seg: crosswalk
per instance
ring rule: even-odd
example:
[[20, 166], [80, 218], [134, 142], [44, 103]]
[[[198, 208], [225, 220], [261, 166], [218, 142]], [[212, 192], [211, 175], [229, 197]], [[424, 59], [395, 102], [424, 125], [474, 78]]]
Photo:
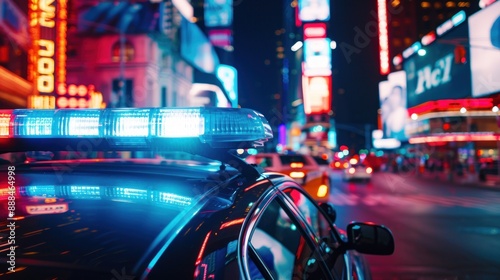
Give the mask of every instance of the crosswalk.
[[500, 193], [495, 195], [494, 197], [491, 196], [483, 198], [478, 197], [452, 196], [444, 197], [435, 195], [423, 194], [369, 194], [363, 195], [351, 193], [344, 193], [339, 190], [335, 190], [331, 195], [330, 200], [334, 205], [341, 206], [355, 206], [359, 205], [374, 206], [403, 206], [407, 207], [416, 206], [443, 207], [455, 207], [470, 208], [486, 210], [500, 213]]

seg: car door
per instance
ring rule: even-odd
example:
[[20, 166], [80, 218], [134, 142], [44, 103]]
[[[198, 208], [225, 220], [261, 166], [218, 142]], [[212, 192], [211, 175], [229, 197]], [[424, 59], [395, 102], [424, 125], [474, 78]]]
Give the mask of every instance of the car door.
[[275, 192], [273, 196], [263, 201], [254, 214], [252, 226], [246, 231], [247, 237], [242, 238], [246, 244], [246, 256], [242, 259], [247, 260], [246, 267], [247, 271], [246, 275], [251, 279], [331, 279], [330, 275], [325, 265], [322, 261], [322, 257], [315, 241], [310, 238], [312, 237], [304, 228], [306, 227], [302, 218], [297, 218], [295, 209], [291, 211], [283, 199], [283, 195], [279, 195]]
[[330, 221], [320, 208], [318, 204], [302, 189], [290, 183], [284, 183], [280, 188], [284, 194], [288, 203], [290, 204], [290, 208], [296, 208], [299, 216], [302, 216], [308, 228], [321, 249], [321, 255], [330, 273], [334, 279], [349, 279], [349, 275], [352, 275], [350, 271], [350, 261], [344, 250], [340, 249], [342, 242], [340, 235], [333, 226], [333, 221]]

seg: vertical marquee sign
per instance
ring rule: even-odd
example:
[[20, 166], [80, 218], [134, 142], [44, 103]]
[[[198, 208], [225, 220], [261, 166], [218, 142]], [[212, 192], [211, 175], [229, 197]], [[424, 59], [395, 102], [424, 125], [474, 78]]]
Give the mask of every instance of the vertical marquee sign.
[[28, 13], [29, 21], [29, 29], [32, 40], [32, 44], [29, 51], [28, 74], [28, 79], [33, 82], [35, 89], [35, 96], [30, 97], [29, 107], [39, 109], [55, 108], [55, 97], [57, 89], [61, 86], [65, 87], [66, 81], [66, 45], [67, 23], [67, 0], [30, 0]]

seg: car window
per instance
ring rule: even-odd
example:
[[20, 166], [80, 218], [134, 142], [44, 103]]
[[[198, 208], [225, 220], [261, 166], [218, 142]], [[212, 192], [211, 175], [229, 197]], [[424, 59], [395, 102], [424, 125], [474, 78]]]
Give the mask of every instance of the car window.
[[345, 262], [342, 252], [338, 249], [340, 246], [340, 238], [336, 232], [332, 227], [330, 222], [319, 209], [318, 205], [301, 191], [294, 188], [289, 188], [284, 190], [284, 191], [299, 210], [307, 223], [313, 230], [319, 243], [323, 243], [328, 249], [325, 248], [322, 256], [327, 264], [327, 266], [336, 279], [343, 279], [346, 271]]
[[271, 157], [264, 156], [262, 157], [256, 157], [256, 164], [261, 167], [266, 168], [264, 167], [269, 167], [273, 166], [273, 161]]
[[[320, 263], [321, 259], [308, 240], [306, 235], [300, 229], [295, 219], [292, 219], [288, 213], [282, 207], [277, 200], [273, 200], [266, 208], [259, 219], [250, 239], [250, 244], [255, 250], [259, 258], [272, 275], [273, 279], [328, 279], [323, 267]], [[255, 264], [249, 263], [250, 274], [252, 279], [264, 279], [262, 272], [258, 270]]]
[[288, 166], [293, 163], [301, 163], [304, 165], [308, 165], [309, 163], [306, 158], [302, 155], [279, 155], [281, 162], [283, 165]]
[[329, 165], [329, 161], [319, 156], [313, 156], [314, 161], [315, 160], [317, 164], [322, 165]]

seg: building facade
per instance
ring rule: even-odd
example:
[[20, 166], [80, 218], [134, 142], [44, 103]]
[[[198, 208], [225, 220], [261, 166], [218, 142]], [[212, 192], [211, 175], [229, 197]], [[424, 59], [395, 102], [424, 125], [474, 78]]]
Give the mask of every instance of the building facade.
[[[467, 14], [463, 9], [442, 22], [424, 36], [402, 51], [401, 60], [396, 66], [403, 70], [389, 73], [387, 81], [380, 83], [380, 97], [382, 118], [383, 138], [400, 140], [406, 152], [410, 151], [420, 159], [420, 165], [433, 169], [436, 164], [451, 175], [462, 174], [476, 180], [477, 175], [482, 165], [489, 162], [498, 161], [500, 146], [500, 117], [499, 113], [500, 99], [500, 87], [493, 76], [500, 70], [500, 49], [495, 46], [500, 29], [500, 2], [495, 2], [475, 13]], [[396, 102], [404, 111], [405, 118], [397, 118], [389, 114], [394, 111], [388, 107]], [[385, 127], [396, 126], [398, 134], [393, 134]]]
[[[237, 106], [235, 93], [230, 97], [225, 85], [216, 75], [220, 62], [213, 46], [195, 22], [192, 5], [187, 1], [159, 1], [107, 1], [85, 0], [57, 0], [49, 2], [26, 0], [16, 12], [20, 33], [26, 33], [21, 36], [2, 27], [2, 32], [10, 36], [10, 40], [19, 41], [19, 48], [25, 50], [15, 52], [0, 46], [2, 58], [6, 51], [8, 58], [2, 65], [2, 78], [7, 80], [0, 91], [3, 108], [24, 107], [40, 109], [49, 108], [128, 107], [189, 106], [208, 106], [231, 107]], [[24, 54], [24, 65], [18, 65], [20, 60], [11, 54]], [[15, 7], [10, 0], [1, 1], [3, 6]]]

